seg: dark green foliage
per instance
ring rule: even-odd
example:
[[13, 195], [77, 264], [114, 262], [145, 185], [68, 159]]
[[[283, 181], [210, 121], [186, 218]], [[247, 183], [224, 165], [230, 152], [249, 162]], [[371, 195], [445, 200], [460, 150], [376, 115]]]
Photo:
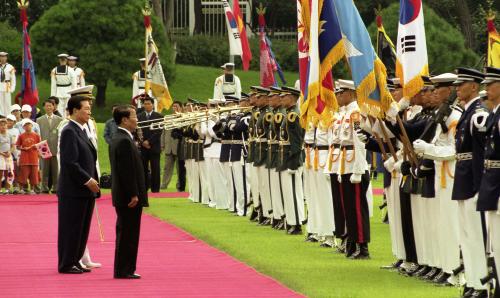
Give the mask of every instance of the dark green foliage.
[[[424, 14], [429, 67], [431, 74], [437, 74], [445, 72], [451, 72], [457, 67], [462, 66], [478, 68], [479, 57], [472, 50], [465, 48], [463, 35], [444, 19], [440, 17], [430, 8], [426, 6], [424, 9]], [[399, 15], [399, 3], [394, 3], [382, 11], [383, 23], [386, 30], [392, 41], [396, 44]], [[368, 29], [372, 37], [373, 44], [376, 45], [376, 34], [377, 28], [374, 21]]]
[[21, 69], [22, 57], [22, 34], [9, 25], [7, 22], [0, 22], [0, 51], [4, 51], [9, 53], [9, 63], [13, 65], [19, 73]]
[[[57, 63], [56, 55], [63, 52], [80, 57], [80, 65], [86, 72], [87, 81], [96, 85], [101, 89], [106, 87], [108, 80], [112, 80], [119, 86], [131, 86], [131, 78], [133, 73], [139, 69], [139, 63], [137, 59], [144, 56], [144, 41], [145, 31], [143, 23], [142, 8], [143, 2], [138, 0], [110, 0], [106, 1], [90, 0], [86, 1], [74, 0], [65, 0], [50, 8], [32, 28], [31, 33], [34, 55], [37, 59], [38, 72], [47, 77], [50, 71]], [[152, 15], [152, 23], [155, 41], [159, 48], [163, 66], [168, 80], [174, 77], [171, 51], [167, 45], [161, 22]]]
[[[188, 36], [175, 38], [177, 45], [177, 55], [176, 62], [182, 64], [189, 64], [201, 66], [212, 66], [217, 67], [228, 61], [229, 57], [229, 46], [227, 37], [218, 37], [197, 35], [190, 37]], [[290, 40], [284, 41], [275, 39], [272, 43], [272, 48], [276, 56], [278, 62], [284, 70], [293, 71], [298, 71], [297, 46], [295, 40]], [[259, 70], [259, 38], [251, 38], [249, 41], [253, 57], [251, 62], [250, 69], [255, 70]], [[236, 56], [235, 61], [237, 65], [241, 66], [241, 59]]]

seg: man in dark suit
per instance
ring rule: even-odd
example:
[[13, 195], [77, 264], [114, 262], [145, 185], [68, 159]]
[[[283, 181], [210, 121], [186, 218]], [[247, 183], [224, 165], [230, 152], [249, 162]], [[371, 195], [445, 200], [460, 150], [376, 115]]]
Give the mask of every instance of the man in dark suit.
[[[160, 165], [161, 143], [161, 138], [162, 130], [152, 130], [148, 127], [142, 129], [143, 139], [141, 146], [141, 152], [145, 174], [146, 174], [147, 188], [150, 188], [153, 193], [159, 192], [160, 188]], [[154, 100], [148, 96], [143, 97], [143, 105], [144, 111], [138, 115], [138, 121], [145, 121], [159, 119], [163, 118], [163, 116], [153, 110], [154, 104]]]
[[112, 178], [112, 201], [117, 213], [116, 236], [114, 271], [114, 278], [138, 279], [141, 275], [135, 274], [139, 240], [142, 208], [148, 206], [147, 190], [144, 171], [140, 153], [133, 139], [132, 133], [137, 129], [137, 118], [135, 110], [132, 106], [118, 106], [113, 113], [113, 118], [118, 126], [118, 129], [112, 140], [110, 150], [110, 158]]
[[96, 198], [100, 196], [96, 166], [97, 154], [96, 149], [85, 132], [85, 124], [90, 120], [91, 108], [89, 101], [92, 97], [92, 85], [73, 90], [67, 106], [71, 119], [62, 131], [60, 141], [60, 173], [57, 193], [58, 197], [58, 271], [62, 273], [77, 274], [91, 271], [83, 267], [78, 263], [84, 253], [88, 237], [92, 215]]

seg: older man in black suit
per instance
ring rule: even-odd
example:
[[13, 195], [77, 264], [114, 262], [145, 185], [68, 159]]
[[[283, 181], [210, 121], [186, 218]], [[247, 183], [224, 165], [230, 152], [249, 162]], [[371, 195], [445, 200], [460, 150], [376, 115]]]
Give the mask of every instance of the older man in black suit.
[[[160, 166], [161, 140], [162, 130], [152, 130], [147, 127], [142, 129], [143, 138], [140, 149], [143, 161], [144, 170], [146, 175], [147, 188], [151, 188], [152, 193], [158, 193], [160, 189]], [[154, 111], [154, 101], [150, 96], [145, 95], [142, 100], [142, 105], [145, 110], [138, 115], [138, 121], [149, 121], [164, 118], [161, 114]]]
[[117, 106], [113, 112], [113, 118], [118, 127], [118, 129], [112, 140], [110, 150], [110, 158], [112, 177], [112, 200], [116, 210], [117, 216], [114, 273], [114, 278], [138, 279], [141, 275], [135, 274], [139, 239], [142, 208], [148, 206], [147, 191], [145, 181], [145, 175], [141, 158], [139, 151], [133, 139], [132, 133], [137, 129], [137, 118], [135, 110], [132, 106]]
[[59, 273], [77, 274], [91, 271], [81, 266], [79, 262], [84, 253], [88, 237], [95, 199], [100, 196], [100, 192], [96, 167], [97, 153], [96, 149], [87, 135], [85, 125], [90, 120], [91, 108], [89, 101], [92, 97], [92, 85], [73, 90], [67, 106], [71, 119], [61, 132], [60, 145], [60, 173], [57, 193], [58, 197], [58, 269]]

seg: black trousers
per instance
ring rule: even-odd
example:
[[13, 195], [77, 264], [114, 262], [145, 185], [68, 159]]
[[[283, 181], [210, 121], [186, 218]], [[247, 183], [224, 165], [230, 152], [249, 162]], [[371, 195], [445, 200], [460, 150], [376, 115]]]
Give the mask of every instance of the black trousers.
[[145, 173], [147, 188], [148, 189], [150, 188], [152, 192], [159, 192], [160, 188], [160, 153], [152, 152], [151, 150], [143, 149], [141, 151]]
[[177, 164], [177, 172], [178, 178], [176, 187], [178, 191], [185, 191], [186, 179], [186, 174], [185, 161], [183, 160], [178, 159]]
[[345, 237], [346, 233], [346, 221], [343, 201], [341, 184], [339, 183], [337, 177], [339, 176], [336, 174], [330, 174], [330, 178], [332, 195], [334, 216], [335, 228], [335, 235], [337, 238], [341, 238]]
[[403, 236], [403, 240], [405, 249], [406, 261], [409, 262], [418, 263], [414, 234], [412, 216], [411, 197], [410, 193], [400, 188], [400, 197], [401, 219], [402, 230]]
[[114, 266], [114, 276], [122, 276], [135, 273], [140, 233], [140, 229], [142, 210], [142, 206], [136, 206], [135, 208], [121, 207], [115, 207], [117, 216], [116, 229], [116, 240]]
[[67, 270], [78, 264], [84, 253], [88, 238], [95, 201], [95, 197], [58, 197], [58, 268], [59, 272]]
[[361, 244], [370, 242], [370, 235], [369, 212], [366, 196], [366, 192], [368, 188], [370, 176], [368, 172], [365, 172], [360, 183], [354, 184], [350, 182], [350, 174], [342, 175], [342, 181], [341, 185], [346, 219], [347, 231], [348, 242]]

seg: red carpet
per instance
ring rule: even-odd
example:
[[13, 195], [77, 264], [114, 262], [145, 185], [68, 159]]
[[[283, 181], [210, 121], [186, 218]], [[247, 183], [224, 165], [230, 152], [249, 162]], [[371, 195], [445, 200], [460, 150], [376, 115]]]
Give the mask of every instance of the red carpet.
[[79, 275], [62, 275], [57, 273], [57, 205], [55, 196], [46, 195], [32, 196], [18, 196], [0, 196], [0, 199], [0, 290], [0, 296], [5, 297], [299, 297], [301, 296], [226, 254], [213, 248], [174, 226], [147, 215], [143, 216], [137, 272], [144, 277], [140, 280], [113, 280], [112, 275], [114, 248], [114, 234], [115, 214], [108, 195], [98, 201], [99, 212], [104, 228], [105, 241], [100, 243], [94, 215], [89, 244], [92, 260], [103, 263], [103, 268], [95, 269], [90, 273]]

